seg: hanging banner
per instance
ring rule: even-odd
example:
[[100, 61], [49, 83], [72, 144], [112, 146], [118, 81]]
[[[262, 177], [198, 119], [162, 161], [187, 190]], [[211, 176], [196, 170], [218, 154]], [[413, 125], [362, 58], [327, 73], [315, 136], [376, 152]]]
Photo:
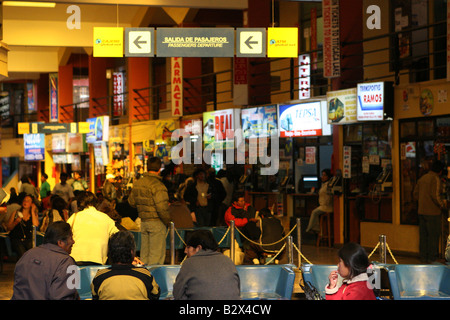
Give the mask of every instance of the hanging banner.
[[339, 21], [339, 0], [323, 0], [322, 4], [323, 14], [323, 63], [324, 77], [329, 78], [340, 77], [340, 44]]
[[343, 178], [351, 178], [351, 147], [349, 146], [344, 146], [343, 149]]
[[310, 97], [310, 83], [311, 85], [310, 76], [310, 70], [311, 66], [310, 61], [310, 55], [308, 54], [303, 54], [298, 57], [299, 63], [299, 99], [309, 99]]
[[49, 122], [59, 122], [59, 115], [58, 94], [58, 74], [56, 73], [51, 73], [50, 75], [49, 73], [50, 99], [50, 103]]
[[123, 95], [124, 89], [124, 83], [123, 79], [124, 77], [122, 72], [114, 72], [113, 75], [113, 92], [114, 96], [113, 101], [113, 115], [115, 116], [119, 116], [119, 117], [124, 115], [124, 99]]
[[172, 115], [174, 117], [179, 117], [183, 116], [183, 59], [180, 57], [172, 57], [171, 60], [171, 93]]

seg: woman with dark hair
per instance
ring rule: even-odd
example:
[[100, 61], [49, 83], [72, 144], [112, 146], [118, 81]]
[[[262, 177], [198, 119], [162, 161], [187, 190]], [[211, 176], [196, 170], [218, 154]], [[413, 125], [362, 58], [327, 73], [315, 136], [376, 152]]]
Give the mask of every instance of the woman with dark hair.
[[67, 222], [71, 225], [75, 242], [71, 255], [79, 265], [88, 265], [105, 264], [107, 259], [108, 249], [108, 241], [111, 235], [119, 231], [115, 225], [115, 223], [107, 214], [97, 210], [95, 207], [97, 200], [94, 194], [88, 191], [81, 191], [77, 200], [78, 209], [79, 211], [71, 215]]
[[67, 204], [64, 199], [56, 195], [52, 195], [50, 201], [50, 208], [44, 212], [42, 222], [40, 228], [40, 232], [45, 232], [49, 224], [53, 222], [60, 221], [67, 221], [68, 215]]
[[[367, 269], [369, 266], [369, 262], [368, 257], [365, 251], [359, 244], [353, 243], [348, 243], [341, 248], [338, 253], [339, 261], [336, 271], [332, 271], [329, 276], [329, 282], [325, 289], [326, 297], [327, 300], [376, 300], [376, 298], [367, 274]], [[338, 276], [342, 276], [343, 280], [342, 285], [338, 287]]]
[[13, 249], [17, 254], [19, 259], [27, 250], [33, 248], [33, 226], [39, 227], [38, 210], [34, 202], [34, 198], [28, 194], [21, 193], [18, 197], [22, 197], [21, 208], [12, 213], [6, 225], [8, 231], [10, 231], [9, 236]]
[[192, 232], [187, 239], [185, 251], [187, 259], [183, 264], [176, 278], [173, 288], [173, 294], [175, 299], [190, 300], [240, 300], [240, 279], [235, 265], [230, 258], [217, 251], [218, 245], [212, 234], [209, 230], [200, 229]]

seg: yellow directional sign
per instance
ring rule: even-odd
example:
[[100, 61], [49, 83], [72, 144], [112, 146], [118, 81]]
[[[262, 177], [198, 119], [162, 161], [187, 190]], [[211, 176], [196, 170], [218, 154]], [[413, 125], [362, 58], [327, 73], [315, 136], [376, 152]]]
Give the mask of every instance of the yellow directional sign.
[[119, 27], [94, 27], [93, 34], [94, 37], [93, 42], [93, 57], [123, 57], [123, 44], [124, 32], [123, 28]]
[[293, 58], [298, 57], [298, 28], [290, 27], [283, 28], [267, 28], [267, 57], [272, 58], [279, 57], [283, 58], [287, 58], [291, 57]]

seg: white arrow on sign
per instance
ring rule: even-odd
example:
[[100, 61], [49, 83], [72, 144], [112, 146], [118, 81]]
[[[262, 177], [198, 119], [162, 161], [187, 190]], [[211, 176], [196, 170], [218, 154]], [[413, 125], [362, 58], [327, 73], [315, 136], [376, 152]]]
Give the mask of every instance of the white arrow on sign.
[[240, 35], [240, 52], [243, 54], [261, 54], [262, 52], [262, 32], [256, 31], [243, 31]]
[[142, 54], [143, 53], [151, 53], [151, 32], [147, 31], [130, 31], [129, 33], [129, 37], [130, 41], [129, 44], [129, 48], [128, 48], [130, 53]]

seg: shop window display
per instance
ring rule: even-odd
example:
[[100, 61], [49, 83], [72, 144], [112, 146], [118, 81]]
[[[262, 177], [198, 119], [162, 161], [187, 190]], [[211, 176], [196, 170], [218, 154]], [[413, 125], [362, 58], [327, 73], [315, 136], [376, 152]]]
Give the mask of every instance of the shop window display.
[[[450, 117], [435, 117], [423, 119], [415, 119], [400, 121], [400, 177], [401, 207], [400, 222], [403, 224], [418, 224], [417, 202], [413, 198], [412, 193], [419, 178], [428, 171], [433, 160], [441, 160], [447, 167], [450, 163]], [[444, 185], [445, 189], [441, 191], [448, 193], [450, 184], [445, 176], [443, 176]]]

